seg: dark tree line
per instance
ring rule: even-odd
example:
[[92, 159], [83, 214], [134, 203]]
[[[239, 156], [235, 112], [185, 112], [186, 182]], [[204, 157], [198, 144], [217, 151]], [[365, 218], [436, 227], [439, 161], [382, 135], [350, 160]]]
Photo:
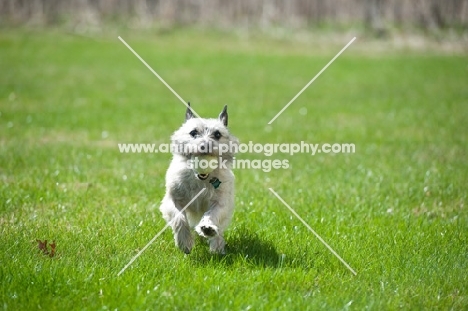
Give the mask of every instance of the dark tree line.
[[467, 29], [468, 23], [468, 0], [0, 0], [0, 24], [55, 24], [65, 21], [98, 24], [108, 20], [131, 21], [146, 25], [201, 25], [221, 27], [269, 27], [273, 26], [302, 27], [339, 24], [343, 25], [361, 23], [374, 30], [379, 30], [394, 26], [403, 27], [414, 26], [426, 29], [455, 27]]

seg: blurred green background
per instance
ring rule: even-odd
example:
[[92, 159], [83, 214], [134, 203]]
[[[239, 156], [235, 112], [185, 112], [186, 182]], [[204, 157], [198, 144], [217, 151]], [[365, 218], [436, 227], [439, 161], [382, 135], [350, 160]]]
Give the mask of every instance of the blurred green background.
[[[410, 1], [361, 2], [344, 17], [327, 2], [316, 1], [238, 2], [220, 10], [221, 2], [178, 2], [179, 7], [168, 1], [99, 1], [94, 3], [47, 1], [2, 1], [0, 41], [0, 307], [6, 310], [133, 309], [299, 310], [336, 309], [465, 309], [468, 305], [466, 280], [468, 245], [467, 183], [468, 59], [465, 50], [466, 1], [420, 2], [438, 7], [443, 17], [429, 10], [434, 22], [426, 24], [404, 17], [397, 23], [390, 4], [413, 5]], [[289, 170], [236, 170], [236, 214], [226, 235], [228, 255], [212, 256], [201, 240], [187, 257], [174, 247], [171, 231], [167, 230], [118, 278], [117, 273], [165, 225], [157, 208], [164, 193], [164, 175], [171, 157], [167, 154], [121, 154], [117, 143], [166, 143], [184, 119], [185, 108], [117, 38], [120, 34], [201, 116], [216, 117], [226, 103], [229, 107], [230, 130], [243, 142], [268, 143], [355, 143], [355, 154], [274, 155], [290, 162]], [[271, 186], [359, 273], [355, 277], [268, 191]], [[357, 40], [271, 125], [266, 124], [355, 35]], [[38, 252], [36, 239], [56, 241], [58, 253], [52, 258]], [[190, 19], [191, 12], [203, 12], [213, 20]], [[238, 154], [241, 159], [269, 159], [259, 154]], [[327, 14], [317, 14], [320, 3]], [[135, 9], [145, 3], [148, 10]]]

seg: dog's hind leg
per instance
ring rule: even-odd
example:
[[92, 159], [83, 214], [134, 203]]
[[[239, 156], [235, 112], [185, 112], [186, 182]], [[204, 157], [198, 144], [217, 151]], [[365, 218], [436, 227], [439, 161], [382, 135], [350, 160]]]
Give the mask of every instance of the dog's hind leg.
[[175, 243], [177, 247], [185, 253], [189, 255], [194, 244], [193, 238], [190, 229], [185, 213], [180, 213], [180, 211], [175, 205], [173, 201], [165, 197], [161, 206], [160, 207], [163, 217], [166, 221], [171, 227], [173, 231]]

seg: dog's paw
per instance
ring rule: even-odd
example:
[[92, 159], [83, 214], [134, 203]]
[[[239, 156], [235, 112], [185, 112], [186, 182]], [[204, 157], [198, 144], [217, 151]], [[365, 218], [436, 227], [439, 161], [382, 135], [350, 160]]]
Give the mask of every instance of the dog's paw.
[[226, 254], [225, 249], [225, 245], [226, 245], [225, 241], [223, 237], [218, 235], [218, 236], [215, 237], [210, 239], [209, 241], [210, 247], [210, 252], [216, 254], [222, 255]]
[[201, 226], [201, 229], [204, 234], [205, 235], [209, 237], [211, 237], [215, 235], [216, 235], [216, 231], [213, 227], [209, 226]]
[[184, 252], [184, 253], [188, 255], [189, 253], [190, 255], [191, 249], [193, 247], [186, 245], [177, 245], [180, 250]]
[[199, 235], [203, 237], [208, 238], [215, 236], [218, 232], [218, 228], [217, 227], [213, 225], [204, 224], [202, 225], [197, 226], [196, 230]]
[[188, 255], [192, 251], [193, 243], [188, 243], [190, 244], [178, 244], [177, 247], [186, 254]]

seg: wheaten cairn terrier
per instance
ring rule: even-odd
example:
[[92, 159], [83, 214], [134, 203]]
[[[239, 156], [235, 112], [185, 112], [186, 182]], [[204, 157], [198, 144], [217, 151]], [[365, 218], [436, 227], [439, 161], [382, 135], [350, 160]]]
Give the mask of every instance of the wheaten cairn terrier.
[[[195, 243], [191, 233], [191, 227], [201, 236], [208, 239], [211, 252], [223, 254], [225, 245], [223, 234], [230, 222], [234, 211], [234, 175], [231, 169], [235, 149], [238, 145], [238, 140], [230, 134], [227, 128], [228, 122], [227, 105], [216, 119], [204, 119], [195, 117], [189, 103], [186, 113], [185, 123], [171, 136], [173, 158], [166, 174], [166, 192], [160, 208], [164, 218], [172, 227], [176, 246], [188, 255]], [[181, 213], [180, 212], [203, 188], [207, 189]]]

